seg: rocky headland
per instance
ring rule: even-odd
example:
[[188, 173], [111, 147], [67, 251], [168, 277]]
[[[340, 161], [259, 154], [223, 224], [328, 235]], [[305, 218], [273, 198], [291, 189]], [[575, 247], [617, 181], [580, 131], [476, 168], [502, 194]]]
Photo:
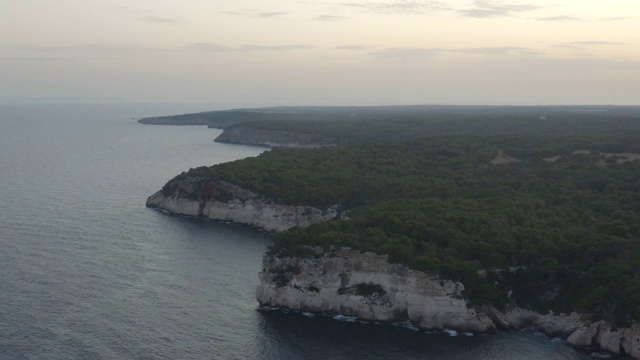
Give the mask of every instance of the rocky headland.
[[[499, 329], [514, 330], [531, 327], [548, 335], [560, 337], [577, 346], [640, 358], [640, 327], [636, 325], [618, 329], [603, 321], [591, 322], [589, 314], [555, 314], [551, 312], [544, 314], [512, 306], [499, 310], [491, 306], [475, 306], [464, 298], [464, 284], [441, 278], [438, 274], [429, 274], [411, 269], [402, 265], [389, 263], [388, 256], [344, 248], [333, 249], [309, 248], [308, 253], [303, 256], [270, 250], [263, 258], [263, 269], [259, 274], [260, 284], [256, 290], [256, 297], [261, 306], [274, 307], [295, 311], [337, 314], [385, 323], [408, 321], [414, 326], [421, 329], [484, 333]], [[276, 204], [252, 192], [226, 182], [194, 177], [172, 179], [164, 188], [148, 198], [146, 205], [175, 214], [206, 218], [219, 221], [227, 221], [250, 226], [271, 232], [284, 231], [295, 226], [304, 227], [338, 217], [336, 208], [320, 209], [312, 207]]]
[[308, 206], [299, 206], [275, 204], [250, 191], [223, 181], [214, 181], [209, 179], [188, 177], [183, 179], [175, 179], [166, 186], [148, 198], [145, 206], [161, 209], [173, 214], [201, 217], [219, 221], [228, 221], [261, 229], [270, 232], [284, 231], [295, 226], [304, 227], [336, 217], [338, 214], [336, 208], [320, 209]]

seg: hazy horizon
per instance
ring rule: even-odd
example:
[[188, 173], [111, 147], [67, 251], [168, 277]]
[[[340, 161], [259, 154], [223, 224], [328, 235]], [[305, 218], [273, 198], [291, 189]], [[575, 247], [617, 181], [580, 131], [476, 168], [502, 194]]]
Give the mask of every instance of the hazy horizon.
[[7, 0], [0, 5], [0, 104], [15, 103], [129, 102], [134, 103], [188, 103], [251, 106], [304, 105], [632, 105], [640, 105], [640, 2], [629, 0], [613, 0], [605, 3], [570, 0], [559, 3], [549, 0], [530, 1], [452, 0], [444, 1], [392, 0], [348, 2], [274, 0], [267, 3], [255, 0], [239, 2], [194, 0], [188, 3], [142, 0], [133, 2], [121, 0], [67, 1], [63, 4], [41, 0]]

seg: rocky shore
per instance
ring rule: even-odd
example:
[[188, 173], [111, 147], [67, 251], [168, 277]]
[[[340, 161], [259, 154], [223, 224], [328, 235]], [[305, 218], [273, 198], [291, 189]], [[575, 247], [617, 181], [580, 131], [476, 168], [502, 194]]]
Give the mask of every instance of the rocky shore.
[[[455, 330], [461, 332], [487, 333], [498, 329], [513, 330], [531, 327], [551, 336], [561, 337], [576, 346], [614, 353], [640, 359], [640, 328], [637, 324], [624, 328], [615, 328], [603, 321], [591, 322], [589, 314], [542, 314], [515, 307], [500, 311], [492, 307], [475, 307], [463, 298], [464, 284], [440, 278], [437, 274], [428, 274], [397, 264], [389, 264], [387, 256], [341, 248], [328, 251], [313, 249], [314, 254], [302, 258], [269, 252], [263, 257], [263, 269], [259, 274], [260, 284], [256, 290], [256, 297], [261, 306], [276, 307], [291, 310], [352, 316], [365, 320], [383, 322], [395, 322], [408, 321], [414, 326], [421, 329]], [[148, 198], [146, 205], [176, 214], [207, 218], [219, 221], [229, 221], [273, 232], [283, 231], [295, 226], [303, 227], [335, 218], [339, 215], [335, 208], [319, 209], [313, 207], [275, 204], [250, 191], [229, 183], [202, 178], [184, 178], [175, 180]]]
[[486, 333], [498, 330], [516, 330], [531, 327], [550, 336], [563, 338], [575, 346], [640, 358], [640, 327], [636, 326], [615, 329], [604, 321], [590, 323], [588, 314], [556, 314], [552, 313], [542, 314], [515, 307], [500, 311], [492, 307], [475, 307], [462, 298], [463, 284], [442, 279], [438, 275], [419, 272], [398, 264], [389, 264], [386, 256], [343, 248], [325, 252], [316, 248], [316, 255], [303, 258], [282, 256], [269, 253], [263, 257], [263, 269], [259, 274], [260, 284], [256, 290], [256, 297], [261, 306], [274, 307], [297, 311], [337, 314], [356, 317], [363, 320], [387, 323], [407, 321], [419, 329], [432, 330], [454, 330], [460, 332]]

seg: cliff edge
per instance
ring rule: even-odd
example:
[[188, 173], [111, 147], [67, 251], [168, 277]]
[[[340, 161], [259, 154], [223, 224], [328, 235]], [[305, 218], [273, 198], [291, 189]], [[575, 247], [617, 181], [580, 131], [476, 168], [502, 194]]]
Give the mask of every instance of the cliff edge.
[[155, 193], [147, 199], [146, 206], [161, 209], [173, 214], [207, 218], [212, 220], [227, 221], [259, 228], [271, 232], [277, 232], [286, 230], [295, 226], [305, 227], [311, 224], [329, 220], [337, 216], [337, 211], [333, 208], [323, 210], [308, 206], [299, 206], [275, 204], [250, 191], [223, 181], [216, 181], [204, 178], [187, 177], [183, 179], [175, 179], [168, 183], [162, 190]]
[[261, 283], [256, 292], [257, 301], [263, 306], [275, 306], [299, 311], [326, 312], [357, 317], [364, 320], [386, 322], [409, 321], [415, 326], [425, 329], [451, 329], [460, 331], [485, 332], [496, 330], [489, 316], [480, 313], [463, 299], [462, 294], [464, 287], [461, 283], [440, 280], [437, 276], [432, 276], [395, 264], [388, 264], [386, 256], [364, 253], [344, 248], [327, 254], [320, 253], [308, 258], [282, 257], [266, 254], [263, 260], [263, 269], [259, 275]]
[[259, 274], [260, 284], [256, 290], [256, 298], [261, 306], [282, 308], [295, 311], [337, 314], [356, 317], [363, 320], [387, 323], [407, 321], [419, 329], [454, 330], [462, 332], [487, 333], [498, 329], [513, 330], [531, 327], [548, 335], [561, 337], [576, 346], [640, 358], [640, 327], [636, 325], [625, 328], [614, 328], [604, 321], [592, 322], [587, 314], [542, 314], [512, 306], [502, 311], [489, 306], [475, 307], [463, 298], [464, 284], [443, 279], [436, 275], [413, 270], [402, 265], [389, 263], [387, 256], [344, 248], [327, 251], [309, 248], [309, 253], [301, 257], [269, 252], [263, 257], [263, 269]]

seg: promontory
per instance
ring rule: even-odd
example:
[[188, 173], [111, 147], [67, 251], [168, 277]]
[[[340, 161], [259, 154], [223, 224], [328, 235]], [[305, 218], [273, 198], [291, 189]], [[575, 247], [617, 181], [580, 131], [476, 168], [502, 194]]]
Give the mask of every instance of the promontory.
[[[465, 108], [458, 117], [453, 113], [400, 116], [386, 120], [331, 119], [287, 127], [283, 122], [276, 130], [298, 132], [305, 126], [309, 134], [334, 139], [330, 145], [314, 148], [275, 148], [254, 158], [191, 169], [175, 177], [147, 201], [147, 205], [174, 213], [245, 224], [274, 233], [274, 242], [264, 257], [256, 297], [261, 306], [337, 314], [382, 322], [406, 321], [418, 328], [477, 332], [534, 327], [550, 335], [561, 336], [573, 344], [640, 358], [640, 144], [640, 111], [635, 108], [604, 108], [572, 109], [501, 109], [494, 118], [471, 116]], [[257, 123], [250, 126], [277, 128], [271, 123]]]

